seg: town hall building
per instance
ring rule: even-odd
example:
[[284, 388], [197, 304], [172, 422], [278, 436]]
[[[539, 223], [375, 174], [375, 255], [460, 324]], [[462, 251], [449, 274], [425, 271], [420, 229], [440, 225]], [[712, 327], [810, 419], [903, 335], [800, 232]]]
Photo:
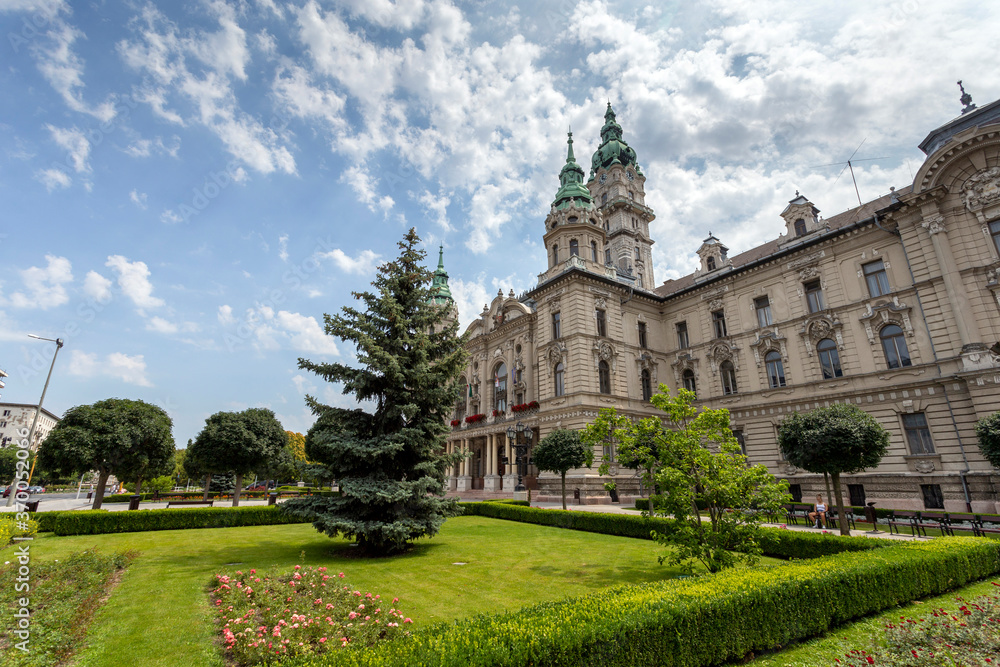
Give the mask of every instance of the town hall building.
[[[536, 443], [555, 428], [581, 429], [607, 407], [641, 418], [658, 414], [648, 400], [661, 384], [674, 393], [681, 386], [696, 392], [699, 405], [730, 410], [732, 428], [751, 463], [764, 463], [775, 476], [788, 481], [795, 500], [826, 491], [822, 479], [781, 459], [776, 430], [786, 415], [836, 403], [851, 402], [873, 415], [891, 434], [890, 450], [876, 469], [842, 477], [851, 505], [875, 501], [879, 507], [999, 512], [1000, 474], [978, 452], [975, 421], [1000, 409], [1000, 99], [978, 109], [966, 95], [961, 115], [931, 132], [919, 145], [927, 157], [911, 183], [854, 209], [825, 218], [806, 194], [797, 192], [780, 214], [786, 232], [766, 243], [731, 256], [723, 240], [709, 233], [697, 251], [701, 266], [691, 275], [657, 284], [651, 255], [653, 210], [646, 204], [645, 176], [610, 104], [588, 174], [576, 160], [572, 135], [542, 236], [548, 259], [535, 287], [521, 295], [499, 293], [468, 328], [470, 359], [460, 381], [464, 390], [452, 417], [447, 449], [472, 453], [449, 473], [451, 491], [511, 494], [517, 481], [509, 427], [520, 426], [515, 441]], [[568, 493], [579, 491], [581, 502], [610, 502], [596, 465], [567, 474]], [[539, 499], [559, 495], [559, 477], [529, 467], [525, 481]], [[646, 493], [634, 471], [612, 465], [611, 472], [623, 500]], [[435, 289], [447, 291], [447, 274], [439, 260]], [[614, 459], [613, 443], [594, 455]]]

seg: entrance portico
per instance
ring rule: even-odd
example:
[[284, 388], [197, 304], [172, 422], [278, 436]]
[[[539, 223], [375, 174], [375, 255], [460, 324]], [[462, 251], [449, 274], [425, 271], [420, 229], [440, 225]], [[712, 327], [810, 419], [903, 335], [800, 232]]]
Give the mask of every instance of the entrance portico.
[[[515, 453], [507, 436], [506, 429], [510, 424], [510, 419], [498, 419], [492, 423], [473, 429], [466, 426], [456, 430], [455, 436], [447, 441], [447, 453], [468, 452], [467, 456], [448, 470], [448, 489], [453, 492], [478, 491], [512, 497], [517, 481]], [[523, 479], [526, 488], [537, 489], [537, 470], [532, 466], [528, 466], [527, 473]], [[528, 427], [535, 431], [537, 427], [532, 423]]]

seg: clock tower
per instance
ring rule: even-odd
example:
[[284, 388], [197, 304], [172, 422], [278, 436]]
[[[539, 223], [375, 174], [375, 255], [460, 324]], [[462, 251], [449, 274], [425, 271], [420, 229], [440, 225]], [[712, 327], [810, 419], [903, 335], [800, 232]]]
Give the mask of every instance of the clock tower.
[[652, 210], [645, 205], [644, 177], [638, 164], [635, 151], [622, 139], [622, 131], [609, 101], [605, 116], [605, 123], [601, 130], [601, 143], [593, 155], [591, 169], [587, 186], [596, 205], [603, 215], [604, 230], [607, 235], [605, 261], [612, 263], [620, 281], [629, 283], [638, 288], [650, 291], [656, 286], [653, 271], [651, 251], [652, 241], [649, 231], [649, 224], [655, 217]]

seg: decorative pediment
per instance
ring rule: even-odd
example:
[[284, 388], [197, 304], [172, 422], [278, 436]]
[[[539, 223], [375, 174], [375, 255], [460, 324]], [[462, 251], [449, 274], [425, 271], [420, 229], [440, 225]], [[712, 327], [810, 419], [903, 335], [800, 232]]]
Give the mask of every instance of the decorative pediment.
[[599, 365], [600, 361], [605, 361], [610, 364], [612, 373], [616, 372], [617, 361], [618, 353], [612, 344], [607, 341], [601, 341], [594, 344], [593, 348], [595, 368]]
[[738, 349], [733, 345], [727, 341], [718, 341], [711, 349], [708, 356], [712, 372], [717, 372], [720, 364], [726, 361], [731, 361], [735, 369], [739, 371]]
[[841, 350], [845, 349], [842, 333], [842, 324], [838, 318], [823, 314], [811, 317], [805, 321], [798, 334], [806, 341], [807, 354], [812, 357], [816, 345], [820, 340], [831, 338], [836, 341], [837, 347]]
[[761, 366], [768, 352], [773, 351], [779, 352], [782, 358], [783, 362], [787, 363], [788, 359], [787, 352], [786, 338], [780, 335], [776, 329], [772, 331], [766, 331], [758, 334], [757, 338], [751, 345], [757, 367]]
[[697, 380], [698, 374], [698, 360], [687, 353], [679, 353], [676, 358], [671, 364], [675, 380], [676, 386], [683, 387], [682, 378], [684, 371], [691, 370]]
[[657, 371], [658, 367], [658, 363], [653, 359], [652, 355], [647, 352], [638, 356], [636, 360], [637, 368], [637, 374], [641, 376], [641, 372], [644, 370], [649, 371], [653, 387], [658, 386], [658, 375]]
[[874, 306], [867, 304], [865, 313], [858, 317], [864, 326], [870, 344], [874, 346], [877, 342], [877, 334], [880, 329], [891, 323], [898, 325], [905, 331], [908, 336], [912, 337], [914, 333], [910, 318], [910, 307], [903, 303], [900, 303], [898, 297], [894, 296], [891, 302], [882, 302]]

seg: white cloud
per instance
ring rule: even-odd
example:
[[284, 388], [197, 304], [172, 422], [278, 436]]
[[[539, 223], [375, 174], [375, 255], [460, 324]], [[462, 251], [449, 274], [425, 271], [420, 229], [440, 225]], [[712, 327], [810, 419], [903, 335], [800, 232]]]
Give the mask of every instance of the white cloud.
[[369, 249], [363, 250], [355, 257], [351, 257], [338, 248], [326, 253], [321, 253], [319, 257], [330, 259], [344, 272], [358, 274], [368, 274], [373, 272], [378, 264], [381, 256]]
[[161, 214], [160, 221], [166, 224], [176, 224], [182, 222], [183, 218], [178, 214], [171, 209], [165, 209]]
[[416, 197], [417, 201], [421, 204], [427, 214], [432, 217], [442, 229], [446, 231], [451, 231], [451, 226], [449, 222], [447, 209], [451, 201], [450, 197], [442, 193], [435, 195], [426, 189], [422, 194]]
[[83, 293], [91, 299], [100, 303], [105, 303], [111, 299], [111, 289], [112, 281], [93, 271], [88, 271], [85, 277], [83, 285]]
[[157, 308], [164, 305], [164, 301], [157, 297], [152, 296], [153, 287], [149, 280], [150, 272], [146, 264], [141, 261], [130, 262], [122, 255], [111, 255], [105, 265], [112, 269], [117, 275], [117, 282], [123, 293], [141, 310], [148, 308]]
[[66, 173], [59, 169], [53, 168], [36, 171], [35, 178], [43, 183], [48, 191], [51, 192], [58, 188], [67, 188], [71, 183], [71, 179]]
[[125, 148], [124, 152], [132, 157], [141, 158], [149, 157], [154, 154], [162, 154], [176, 157], [180, 147], [180, 137], [173, 135], [170, 145], [165, 144], [161, 136], [154, 139], [147, 139], [139, 138], [134, 141]]
[[221, 305], [218, 310], [217, 317], [220, 324], [225, 325], [229, 325], [235, 322], [233, 315], [232, 307], [228, 305]]
[[354, 190], [359, 200], [368, 206], [371, 211], [381, 210], [386, 218], [396, 202], [388, 195], [379, 197], [374, 183], [366, 168], [355, 166], [345, 170], [339, 181], [348, 183]]
[[279, 258], [283, 261], [287, 261], [288, 257], [287, 245], [289, 236], [286, 234], [279, 237], [279, 250], [278, 254]]
[[67, 258], [50, 255], [46, 255], [47, 267], [31, 267], [19, 272], [27, 294], [20, 292], [15, 292], [10, 295], [9, 304], [17, 308], [36, 308], [44, 310], [62, 305], [69, 301], [66, 287], [73, 279], [70, 262]]
[[132, 202], [137, 206], [143, 210], [145, 210], [148, 208], [147, 203], [148, 195], [145, 193], [140, 193], [134, 188], [130, 193], [129, 197]]
[[[198, 326], [192, 322], [184, 322], [179, 324], [169, 321], [164, 318], [158, 316], [154, 316], [147, 321], [146, 330], [153, 331], [165, 334], [174, 334], [180, 332], [192, 332], [198, 330]], [[195, 341], [196, 345], [201, 342]]]
[[[66, 7], [65, 11], [52, 12], [48, 20], [43, 38], [32, 40], [30, 51], [36, 62], [38, 69], [49, 83], [62, 97], [67, 106], [74, 111], [90, 115], [102, 122], [111, 121], [115, 116], [114, 105], [110, 99], [96, 106], [86, 103], [83, 98], [83, 87], [84, 62], [74, 51], [74, 44], [78, 38], [85, 37], [81, 31], [65, 22], [62, 15], [69, 13], [68, 5], [59, 4], [58, 9]], [[37, 3], [52, 8], [56, 8], [57, 3]], [[17, 2], [15, 6], [26, 3]]]
[[83, 132], [76, 128], [58, 128], [48, 123], [47, 127], [55, 143], [68, 152], [68, 160], [77, 173], [84, 173], [92, 171], [88, 162], [90, 151], [90, 144]]
[[71, 350], [68, 371], [71, 375], [89, 377], [106, 376], [119, 380], [123, 383], [146, 387], [153, 386], [146, 374], [146, 365], [143, 354], [130, 356], [119, 352], [109, 354], [102, 359], [95, 353], [87, 353], [80, 350]]
[[289, 349], [312, 354], [335, 356], [340, 354], [332, 337], [327, 335], [314, 317], [282, 310], [276, 311], [268, 305], [259, 305], [248, 310], [239, 330], [246, 330], [256, 348], [274, 350]]

